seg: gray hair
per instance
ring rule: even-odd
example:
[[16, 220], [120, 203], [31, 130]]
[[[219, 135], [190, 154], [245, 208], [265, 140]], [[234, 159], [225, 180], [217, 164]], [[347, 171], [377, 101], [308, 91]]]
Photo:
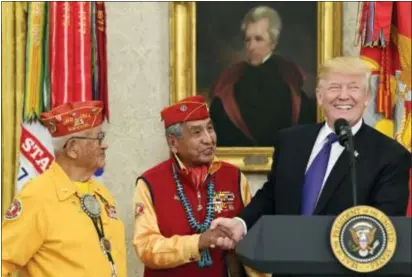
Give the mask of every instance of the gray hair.
[[65, 136], [54, 138], [52, 138], [52, 143], [55, 155], [63, 151], [64, 149], [65, 144], [73, 137], [78, 136], [85, 136], [89, 130], [86, 130], [81, 132], [70, 134]]
[[170, 125], [170, 126], [166, 128], [165, 133], [166, 137], [169, 136], [181, 137], [183, 134], [183, 132], [182, 123], [175, 123], [177, 124]]
[[267, 18], [269, 22], [269, 28], [268, 32], [272, 43], [276, 45], [281, 31], [282, 25], [281, 18], [276, 10], [267, 6], [259, 6], [250, 10], [244, 17], [242, 21], [241, 28], [242, 31], [245, 32], [246, 28], [249, 23], [253, 23]]

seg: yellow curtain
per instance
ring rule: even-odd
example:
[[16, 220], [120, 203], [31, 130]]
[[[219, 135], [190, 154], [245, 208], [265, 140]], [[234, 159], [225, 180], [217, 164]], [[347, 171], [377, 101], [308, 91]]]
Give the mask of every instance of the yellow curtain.
[[2, 178], [1, 182], [2, 198], [2, 217], [8, 208], [14, 195], [19, 159], [19, 145], [23, 107], [25, 76], [25, 58], [26, 36], [26, 26], [27, 2], [2, 2], [2, 71], [2, 168]]

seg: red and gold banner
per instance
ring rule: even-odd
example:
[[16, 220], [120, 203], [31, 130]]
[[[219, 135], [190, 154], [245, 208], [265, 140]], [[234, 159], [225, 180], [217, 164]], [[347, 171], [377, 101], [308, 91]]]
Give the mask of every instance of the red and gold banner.
[[[29, 180], [40, 173], [39, 168], [46, 164], [45, 160], [34, 159], [33, 154], [39, 159], [41, 153], [46, 153], [45, 149], [53, 153], [52, 139], [46, 128], [37, 120], [41, 112], [48, 111], [52, 108], [70, 102], [81, 102], [95, 100], [104, 101], [104, 109], [108, 112], [106, 45], [106, 27], [104, 3], [99, 3], [99, 15], [97, 16], [94, 2], [29, 2], [29, 7], [27, 28], [26, 67], [26, 95], [24, 105], [25, 115], [22, 126], [32, 135], [33, 139], [24, 132], [20, 143], [36, 141], [36, 145], [25, 144], [25, 152], [20, 153], [19, 170], [13, 169], [18, 175], [16, 189], [20, 188]], [[99, 26], [99, 47], [97, 36], [97, 26]], [[99, 87], [92, 81], [99, 82]], [[101, 175], [101, 170], [96, 176]]]
[[91, 56], [91, 40], [90, 7], [90, 2], [74, 2], [75, 13], [74, 14], [74, 47], [75, 51], [74, 68], [74, 87], [76, 91], [79, 91], [78, 98], [73, 101], [88, 101], [92, 100], [92, 71], [91, 67], [92, 63]]
[[359, 27], [359, 33], [362, 41], [361, 56], [366, 62], [368, 62], [375, 73], [379, 74], [379, 86], [376, 101], [376, 112], [380, 113], [386, 118], [392, 119], [393, 115], [393, 106], [395, 103], [394, 99], [398, 88], [402, 89], [402, 86], [399, 87], [395, 79], [396, 72], [400, 71], [399, 80], [407, 87], [407, 91], [411, 89], [411, 2], [364, 2], [361, 11], [361, 15]]
[[105, 6], [104, 2], [96, 2], [96, 26], [97, 38], [98, 60], [98, 72], [99, 70], [98, 79], [98, 84], [100, 96], [104, 104], [104, 116], [109, 120], [108, 97], [108, 90], [107, 67], [107, 44], [106, 39], [107, 41], [106, 32], [106, 15]]
[[[360, 11], [358, 37], [362, 40], [361, 57], [370, 65], [374, 75], [378, 77], [377, 90], [373, 92], [375, 94], [376, 110], [376, 122], [375, 127], [384, 133], [394, 138], [412, 152], [412, 140], [411, 136], [412, 130], [411, 109], [412, 91], [411, 80], [412, 76], [411, 65], [411, 51], [412, 23], [411, 19], [412, 11], [412, 4], [410, 1], [406, 2], [381, 2], [374, 1], [370, 2], [362, 2]], [[408, 212], [409, 216], [412, 216], [412, 201], [410, 196]], [[412, 169], [410, 183], [412, 195]]]
[[51, 106], [54, 107], [56, 106], [57, 95], [53, 92], [57, 91], [57, 85], [56, 70], [54, 70], [56, 64], [56, 60], [57, 38], [56, 33], [57, 11], [57, 6], [58, 2], [50, 2], [49, 5], [49, 53], [48, 51], [49, 57], [50, 80], [50, 89], [52, 97], [51, 98]]
[[91, 36], [90, 13], [90, 2], [51, 2], [50, 15], [50, 59], [51, 79], [52, 101], [53, 107], [69, 102], [86, 101], [92, 100], [92, 82], [91, 59]]

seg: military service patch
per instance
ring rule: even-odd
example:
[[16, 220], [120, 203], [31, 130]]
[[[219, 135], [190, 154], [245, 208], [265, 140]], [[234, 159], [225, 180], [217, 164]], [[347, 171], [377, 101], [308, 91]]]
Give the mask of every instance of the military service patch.
[[214, 209], [215, 212], [219, 214], [219, 213], [229, 211], [233, 211], [234, 209], [234, 204], [235, 196], [233, 192], [227, 191], [216, 191], [215, 194], [213, 201]]
[[12, 220], [17, 218], [20, 216], [22, 209], [22, 204], [20, 200], [16, 199], [14, 199], [11, 205], [8, 210], [7, 210], [5, 215], [5, 219], [10, 220]]
[[340, 263], [347, 268], [356, 272], [368, 273], [378, 270], [386, 265], [391, 259], [395, 251], [397, 239], [395, 229], [389, 218], [382, 212], [375, 208], [367, 206], [357, 206], [346, 210], [337, 217], [334, 222], [331, 231], [330, 240], [333, 253]]

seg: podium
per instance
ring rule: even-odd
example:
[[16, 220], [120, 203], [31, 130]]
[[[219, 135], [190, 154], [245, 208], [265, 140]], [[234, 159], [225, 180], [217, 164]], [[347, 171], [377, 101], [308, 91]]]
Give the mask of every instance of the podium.
[[412, 276], [412, 219], [405, 217], [390, 217], [396, 231], [397, 237], [396, 251], [389, 263], [377, 271], [365, 274], [354, 272], [346, 268], [335, 258], [330, 245], [330, 232], [335, 216], [315, 216], [307, 217], [295, 215], [272, 215], [270, 216], [262, 216], [239, 243], [236, 248], [236, 253], [241, 262], [259, 271], [281, 275], [326, 276], [358, 276], [362, 275], [385, 276]]

